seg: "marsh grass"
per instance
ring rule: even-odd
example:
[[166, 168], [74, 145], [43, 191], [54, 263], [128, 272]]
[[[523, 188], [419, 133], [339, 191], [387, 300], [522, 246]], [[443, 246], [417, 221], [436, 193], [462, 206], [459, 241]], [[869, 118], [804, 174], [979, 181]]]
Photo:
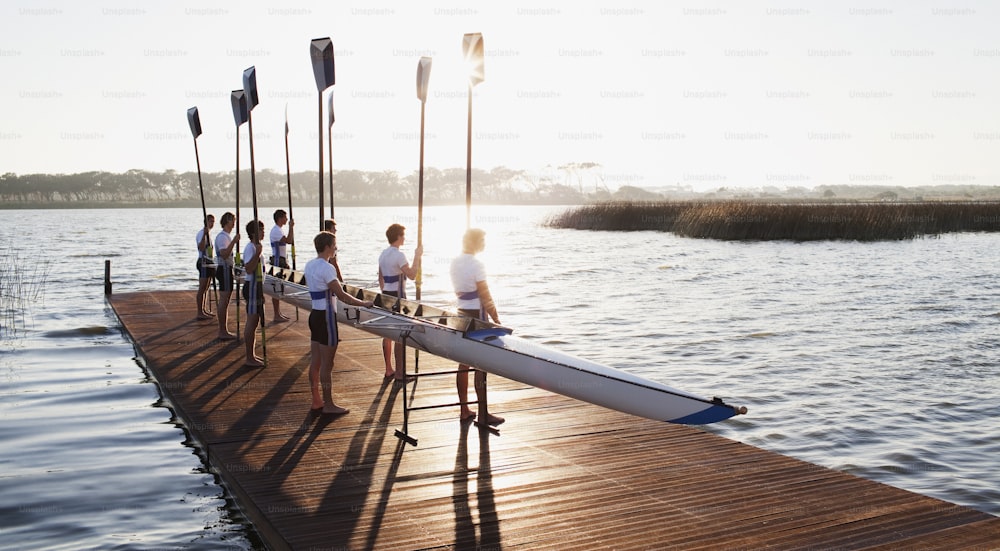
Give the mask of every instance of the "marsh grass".
[[18, 257], [12, 245], [8, 244], [3, 268], [0, 272], [0, 342], [13, 338], [17, 335], [17, 331], [23, 328], [26, 318], [30, 315], [31, 307], [42, 295], [51, 265], [49, 261], [43, 261], [31, 263], [23, 263], [15, 261]]
[[1000, 232], [1000, 202], [986, 201], [951, 202], [829, 202], [811, 203], [744, 201], [691, 201], [687, 202], [613, 202], [576, 207], [550, 218], [546, 224], [552, 227], [612, 231], [629, 231], [650, 230], [671, 232], [681, 236], [725, 240], [778, 240], [801, 241], [834, 240], [873, 241], [909, 239], [952, 232], [977, 231]]

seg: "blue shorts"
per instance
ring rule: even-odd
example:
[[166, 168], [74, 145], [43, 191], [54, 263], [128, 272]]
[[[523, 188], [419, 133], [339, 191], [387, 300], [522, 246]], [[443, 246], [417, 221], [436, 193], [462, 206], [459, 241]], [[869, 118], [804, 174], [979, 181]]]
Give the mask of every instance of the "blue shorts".
[[327, 346], [336, 347], [339, 342], [339, 336], [336, 318], [329, 310], [311, 310], [309, 318], [309, 324], [311, 336], [311, 341]]

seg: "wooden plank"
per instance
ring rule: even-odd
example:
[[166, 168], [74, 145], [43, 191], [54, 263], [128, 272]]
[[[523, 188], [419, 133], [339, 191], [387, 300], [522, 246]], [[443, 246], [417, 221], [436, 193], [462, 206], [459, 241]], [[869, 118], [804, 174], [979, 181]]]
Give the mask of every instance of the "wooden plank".
[[[307, 319], [266, 326], [268, 368], [243, 368], [243, 344], [214, 340], [216, 322], [194, 320], [190, 314], [193, 291], [116, 294], [110, 301], [162, 391], [262, 537], [273, 549], [343, 548], [446, 549], [488, 547], [511, 549], [748, 548], [921, 548], [986, 549], [1000, 547], [1000, 518], [741, 444], [697, 429], [636, 418], [490, 376], [490, 409], [507, 418], [498, 436], [458, 420], [457, 407], [412, 411], [408, 431], [420, 440], [417, 448], [404, 444], [392, 435], [402, 424], [402, 391], [382, 378], [381, 339], [343, 325], [334, 374], [334, 397], [352, 412], [339, 418], [309, 413]], [[407, 391], [413, 405], [455, 402], [454, 375], [422, 377]], [[454, 370], [454, 362], [422, 353], [421, 372]]]

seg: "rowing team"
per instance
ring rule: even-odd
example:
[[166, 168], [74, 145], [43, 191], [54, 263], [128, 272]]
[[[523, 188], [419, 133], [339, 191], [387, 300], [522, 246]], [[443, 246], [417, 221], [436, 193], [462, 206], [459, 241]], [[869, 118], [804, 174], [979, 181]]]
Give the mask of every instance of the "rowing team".
[[[348, 413], [347, 409], [336, 405], [332, 398], [332, 373], [334, 358], [339, 339], [335, 312], [338, 299], [352, 306], [373, 307], [372, 301], [362, 301], [345, 293], [342, 284], [343, 278], [336, 260], [336, 221], [329, 219], [324, 221], [324, 230], [312, 239], [318, 256], [308, 262], [303, 271], [312, 301], [309, 322], [311, 341], [310, 380], [313, 410], [333, 414]], [[231, 340], [237, 338], [227, 328], [228, 308], [235, 282], [234, 267], [240, 264], [239, 252], [233, 253], [240, 235], [230, 236], [235, 226], [235, 216], [228, 211], [222, 218], [222, 230], [214, 241], [214, 254], [209, 233], [214, 224], [214, 216], [207, 215], [204, 226], [196, 235], [199, 254], [197, 266], [199, 272], [198, 319], [209, 319], [214, 316], [207, 308], [208, 285], [214, 278], [219, 284], [218, 306], [219, 340]], [[463, 237], [463, 252], [451, 263], [451, 276], [460, 314], [501, 323], [487, 284], [485, 266], [474, 256], [485, 249], [485, 232], [477, 227], [466, 231]], [[247, 323], [244, 332], [246, 367], [264, 367], [264, 360], [256, 356], [256, 330], [263, 317], [262, 237], [264, 232], [263, 222], [251, 221], [245, 228], [251, 240], [243, 251], [244, 285], [242, 296], [246, 299]], [[406, 299], [406, 279], [416, 279], [422, 260], [422, 245], [415, 248], [412, 266], [400, 248], [405, 242], [405, 226], [393, 224], [384, 232], [389, 246], [380, 254], [378, 261], [379, 287], [383, 294]], [[288, 268], [286, 249], [288, 245], [294, 246], [294, 224], [284, 210], [278, 209], [273, 214], [275, 224], [269, 235], [272, 252], [271, 265]], [[393, 378], [398, 384], [405, 384], [405, 357], [402, 343], [383, 338], [382, 345], [386, 379]], [[474, 418], [478, 414], [467, 406], [468, 366], [460, 363], [456, 383], [461, 405], [460, 417], [463, 421]], [[481, 411], [479, 421], [484, 424], [499, 425], [503, 418]], [[273, 297], [274, 321], [281, 322], [290, 319], [280, 313], [280, 301]], [[485, 372], [476, 370], [476, 392], [485, 392]], [[485, 409], [486, 399], [480, 399], [481, 408]]]

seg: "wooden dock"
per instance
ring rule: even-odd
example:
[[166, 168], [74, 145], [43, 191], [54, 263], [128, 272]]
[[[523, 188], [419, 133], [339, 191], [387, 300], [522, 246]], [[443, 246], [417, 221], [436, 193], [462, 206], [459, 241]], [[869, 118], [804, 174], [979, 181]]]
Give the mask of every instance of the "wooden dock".
[[[507, 418], [498, 435], [458, 420], [457, 407], [411, 412], [408, 432], [420, 441], [414, 448], [393, 436], [403, 423], [402, 393], [384, 380], [379, 338], [343, 325], [334, 374], [334, 400], [352, 411], [343, 417], [310, 414], [308, 313], [300, 312], [301, 320], [266, 326], [268, 368], [243, 368], [243, 343], [215, 341], [217, 322], [194, 320], [194, 291], [113, 294], [109, 301], [165, 395], [262, 538], [274, 549], [661, 549], [1000, 549], [1000, 517], [824, 468], [707, 433], [697, 428], [649, 421], [580, 402], [496, 377], [490, 377], [490, 410]], [[409, 394], [414, 406], [455, 401], [454, 378], [447, 375], [419, 378]], [[455, 369], [453, 363], [422, 353], [420, 372]], [[230, 328], [235, 329], [235, 310], [231, 310]]]

